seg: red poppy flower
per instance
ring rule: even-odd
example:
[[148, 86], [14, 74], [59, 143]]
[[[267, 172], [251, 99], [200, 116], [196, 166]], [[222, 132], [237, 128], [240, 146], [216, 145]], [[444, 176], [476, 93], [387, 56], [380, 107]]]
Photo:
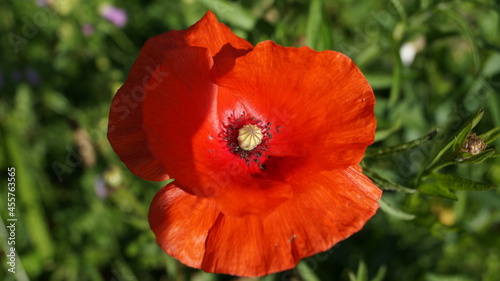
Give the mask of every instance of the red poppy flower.
[[173, 182], [164, 187], [153, 199], [149, 214], [150, 225], [164, 251], [189, 266], [212, 272], [244, 276], [260, 276], [292, 268], [303, 258], [325, 250], [359, 230], [376, 211], [381, 192], [361, 171], [359, 164], [367, 146], [373, 142], [376, 123], [373, 110], [375, 102], [372, 90], [360, 71], [348, 57], [333, 51], [317, 52], [307, 47], [289, 48], [267, 41], [254, 46], [233, 34], [227, 26], [220, 24], [210, 11], [201, 20], [186, 30], [169, 32], [150, 39], [141, 50], [124, 85], [118, 91], [111, 105], [108, 137], [112, 147], [131, 171], [144, 179], [158, 181], [174, 178]]

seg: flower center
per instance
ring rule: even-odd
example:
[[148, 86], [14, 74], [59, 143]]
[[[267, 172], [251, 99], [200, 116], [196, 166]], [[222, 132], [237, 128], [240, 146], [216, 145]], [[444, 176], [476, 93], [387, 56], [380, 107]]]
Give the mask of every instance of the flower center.
[[257, 165], [259, 169], [263, 170], [267, 169], [264, 163], [267, 159], [267, 155], [264, 154], [269, 144], [269, 141], [272, 137], [270, 123], [265, 123], [261, 120], [255, 117], [249, 116], [244, 112], [238, 116], [232, 114], [228, 117], [228, 121], [223, 126], [224, 128], [220, 135], [221, 141], [225, 143], [231, 153], [237, 155], [241, 159], [245, 161], [248, 166]]
[[247, 150], [248, 151], [253, 149], [259, 145], [262, 141], [263, 136], [262, 131], [258, 126], [251, 124], [247, 124], [249, 125], [244, 125], [240, 130], [239, 128], [238, 141], [239, 145], [243, 150]]

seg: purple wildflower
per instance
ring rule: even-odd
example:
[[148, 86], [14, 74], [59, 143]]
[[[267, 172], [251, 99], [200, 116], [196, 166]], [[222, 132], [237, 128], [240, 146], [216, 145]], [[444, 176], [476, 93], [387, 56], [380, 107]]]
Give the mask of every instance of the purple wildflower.
[[127, 21], [127, 14], [125, 10], [123, 9], [118, 8], [109, 4], [105, 4], [105, 5], [101, 7], [100, 12], [101, 16], [115, 25], [119, 27], [123, 27], [126, 25]]

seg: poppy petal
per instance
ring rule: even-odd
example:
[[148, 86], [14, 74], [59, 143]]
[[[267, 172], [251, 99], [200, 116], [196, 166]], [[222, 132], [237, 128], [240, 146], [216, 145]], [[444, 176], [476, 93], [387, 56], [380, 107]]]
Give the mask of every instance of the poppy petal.
[[237, 59], [231, 71], [216, 79], [216, 83], [231, 94], [220, 95], [219, 100], [232, 95], [231, 102], [219, 102], [219, 113], [228, 111], [238, 103], [249, 104], [264, 117], [264, 120], [271, 122], [273, 138], [268, 154], [281, 156], [285, 155], [306, 157], [324, 163], [328, 169], [346, 167], [360, 162], [367, 146], [373, 142], [376, 123], [374, 112], [375, 99], [371, 88], [362, 74], [350, 59], [341, 53], [330, 51], [316, 52], [308, 47], [296, 48], [279, 46], [269, 40], [258, 44], [250, 53]]
[[226, 214], [241, 216], [249, 214], [265, 214], [290, 197], [291, 186], [279, 177], [279, 167], [268, 167], [273, 171], [272, 176], [259, 178], [253, 177], [251, 170], [242, 159], [228, 151], [218, 134], [221, 130], [218, 117], [215, 113], [217, 88], [211, 81], [212, 58], [206, 49], [195, 47], [182, 47], [165, 52], [163, 63], [156, 70], [151, 79], [162, 79], [161, 83], [146, 90], [147, 96], [143, 103], [143, 125], [147, 138], [147, 145], [155, 158], [160, 159], [168, 174], [175, 179], [175, 184], [187, 192], [202, 197], [212, 197], [216, 199], [219, 209]]
[[216, 17], [211, 11], [207, 11], [207, 13], [197, 22], [185, 30], [173, 30], [149, 39], [141, 53], [146, 53], [155, 56], [159, 62], [161, 61], [163, 53], [165, 50], [173, 48], [190, 46], [195, 47], [202, 47], [208, 49], [210, 53], [213, 57], [226, 45], [232, 46], [235, 49], [252, 49], [254, 45], [234, 34], [225, 24], [219, 23]]
[[[148, 149], [146, 135], [142, 127], [143, 120], [142, 109], [142, 104], [146, 96], [145, 88], [155, 87], [161, 81], [155, 81], [154, 73], [159, 63], [159, 54], [149, 51], [152, 47], [152, 42], [150, 39], [145, 45], [131, 69], [128, 77], [125, 83], [118, 91], [113, 99], [110, 112], [108, 127], [108, 139], [111, 145], [122, 161], [134, 174], [147, 180], [160, 181], [168, 179], [167, 173], [162, 164]], [[161, 75], [157, 78], [163, 79]]]
[[367, 178], [363, 175], [358, 167], [352, 166], [345, 170], [335, 170], [321, 173], [312, 177], [298, 179], [294, 184], [294, 197], [279, 206], [266, 217], [248, 216], [238, 218], [227, 216], [220, 216], [210, 230], [206, 244], [206, 252], [203, 260], [202, 269], [209, 272], [225, 273], [242, 276], [260, 276], [293, 268], [300, 259], [328, 249], [340, 241], [359, 231], [369, 218], [373, 216], [379, 206], [377, 202], [381, 195], [381, 191]]
[[257, 215], [264, 216], [273, 211], [273, 210], [292, 196], [292, 188], [290, 184], [286, 182], [277, 181], [272, 179], [260, 178], [246, 174], [236, 176], [239, 178], [232, 178], [227, 185], [223, 185], [224, 181], [218, 183], [220, 188], [213, 195], [219, 209], [226, 215], [236, 217], [241, 217], [251, 215]]
[[174, 184], [169, 184], [160, 190], [154, 197], [149, 210], [149, 222], [152, 230], [155, 234], [158, 243], [166, 253], [180, 260], [185, 264], [192, 267], [200, 268], [205, 250], [205, 243], [208, 231], [215, 221], [219, 213], [214, 202], [212, 200], [200, 198], [189, 194], [176, 187]]
[[[217, 54], [222, 47], [227, 45], [227, 49], [234, 48], [234, 58], [227, 56], [224, 62], [220, 62], [220, 68], [227, 72], [232, 65], [232, 61], [243, 52], [237, 49], [249, 49], [254, 48], [249, 42], [235, 35], [226, 25], [219, 23], [212, 12], [208, 11], [202, 19], [188, 29], [180, 31], [171, 31], [149, 39], [142, 48], [137, 59], [131, 69], [125, 84], [119, 89], [112, 102], [109, 119], [108, 130], [108, 138], [113, 148], [125, 165], [135, 174], [147, 180], [160, 181], [170, 178], [161, 162], [149, 150], [146, 135], [142, 127], [143, 120], [142, 113], [142, 104], [146, 95], [146, 87], [154, 87], [158, 82], [162, 83], [165, 73], [156, 71], [164, 59], [165, 53], [169, 49], [187, 46], [194, 46], [207, 48], [212, 55]], [[154, 72], [160, 81], [153, 81]]]
[[147, 144], [150, 150], [157, 159], [161, 159], [163, 165], [170, 175], [176, 179], [176, 185], [191, 193], [201, 196], [206, 196], [201, 176], [205, 170], [205, 159], [211, 159], [210, 148], [221, 146], [217, 137], [218, 127], [218, 120], [213, 113], [214, 101], [218, 87], [211, 82], [212, 58], [207, 49], [195, 47], [182, 47], [165, 52], [163, 62], [157, 69], [153, 78], [164, 73], [162, 82], [156, 87], [152, 87], [147, 91], [147, 95], [143, 103], [143, 126], [148, 140]]
[[253, 45], [247, 41], [235, 35], [225, 24], [219, 23], [215, 15], [210, 11], [207, 12], [202, 19], [189, 28], [183, 31], [182, 37], [183, 37], [187, 46], [195, 46], [207, 48], [212, 55], [216, 55], [220, 51], [222, 47], [228, 44], [237, 49], [252, 49]]
[[[259, 215], [264, 215], [270, 212], [280, 204], [289, 199], [292, 195], [292, 188], [282, 175], [277, 162], [268, 164], [265, 173], [257, 173], [254, 167], [246, 165], [245, 161], [228, 151], [227, 147], [222, 147], [219, 149], [211, 149], [211, 154], [206, 153], [206, 146], [211, 144], [204, 143], [205, 147], [197, 147], [193, 149], [198, 161], [196, 172], [200, 180], [196, 189], [183, 188], [187, 191], [193, 190], [196, 195], [211, 197], [216, 201], [218, 207], [224, 214], [232, 216]], [[179, 178], [175, 178], [180, 182]]]

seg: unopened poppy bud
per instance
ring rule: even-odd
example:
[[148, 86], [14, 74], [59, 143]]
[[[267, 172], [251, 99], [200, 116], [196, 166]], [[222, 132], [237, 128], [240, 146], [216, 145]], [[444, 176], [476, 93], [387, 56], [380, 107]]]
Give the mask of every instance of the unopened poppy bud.
[[240, 130], [239, 128], [238, 142], [240, 147], [244, 150], [251, 150], [258, 146], [262, 141], [263, 135], [261, 130], [258, 126], [250, 124], [246, 125], [244, 125]]

